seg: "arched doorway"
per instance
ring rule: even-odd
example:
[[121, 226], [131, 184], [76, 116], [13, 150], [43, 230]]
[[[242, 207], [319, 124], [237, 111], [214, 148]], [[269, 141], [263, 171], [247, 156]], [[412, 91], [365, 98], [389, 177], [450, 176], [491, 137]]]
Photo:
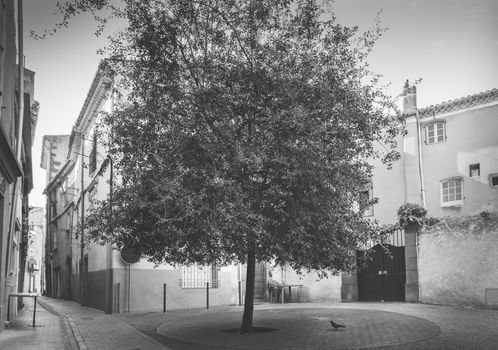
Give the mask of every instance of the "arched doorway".
[[[357, 273], [358, 291], [358, 299], [361, 301], [405, 301], [405, 286], [406, 280], [405, 257], [405, 247], [398, 247], [388, 244], [384, 246], [378, 245], [373, 247], [371, 251], [357, 251], [359, 269]], [[360, 260], [365, 254], [369, 254], [366, 264], [361, 267]]]

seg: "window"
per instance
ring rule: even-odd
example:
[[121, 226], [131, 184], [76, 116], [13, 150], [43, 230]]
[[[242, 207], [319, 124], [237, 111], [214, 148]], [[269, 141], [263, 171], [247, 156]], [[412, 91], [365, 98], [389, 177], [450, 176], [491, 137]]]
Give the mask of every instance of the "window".
[[369, 202], [373, 200], [373, 194], [372, 185], [370, 182], [365, 188], [364, 190], [359, 193], [359, 207], [362, 212], [363, 210], [364, 216], [372, 216], [373, 214], [373, 204], [369, 204], [371, 203]]
[[91, 174], [96, 170], [97, 164], [97, 133], [94, 133], [93, 138], [92, 144], [92, 148], [91, 152], [89, 156], [89, 173]]
[[462, 178], [452, 178], [441, 181], [441, 206], [447, 206], [458, 205], [463, 204], [463, 182]]
[[445, 123], [444, 121], [434, 123], [430, 124], [425, 127], [426, 131], [426, 143], [429, 144], [443, 142], [446, 140]]
[[90, 200], [94, 199], [95, 196], [97, 192], [98, 183], [97, 179], [94, 179], [91, 183], [87, 189], [88, 196]]
[[53, 251], [58, 249], [58, 226], [56, 222], [55, 224], [51, 224], [51, 233], [50, 231], [51, 239], [51, 250]]
[[469, 165], [469, 176], [472, 177], [479, 177], [480, 175], [480, 164], [478, 163], [474, 164]]
[[182, 278], [180, 281], [180, 286], [183, 288], [197, 289], [202, 288], [206, 288], [208, 282], [210, 288], [218, 288], [219, 284], [218, 273], [218, 269], [216, 265], [210, 266], [202, 266], [195, 264], [187, 266], [182, 266]]
[[51, 196], [50, 196], [52, 200], [53, 201], [49, 202], [50, 217], [50, 221], [51, 220], [57, 216], [57, 204], [56, 195], [54, 194]]
[[498, 173], [494, 173], [489, 175], [489, 182], [491, 187], [498, 187]]

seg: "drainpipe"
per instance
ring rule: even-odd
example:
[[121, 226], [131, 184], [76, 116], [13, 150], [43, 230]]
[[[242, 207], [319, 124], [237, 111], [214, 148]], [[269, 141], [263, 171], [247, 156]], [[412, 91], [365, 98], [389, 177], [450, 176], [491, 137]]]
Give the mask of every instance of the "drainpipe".
[[[113, 249], [112, 244], [109, 244], [108, 251], [109, 261], [108, 263], [109, 269], [108, 296], [108, 309], [107, 313], [112, 314], [113, 310]], [[113, 201], [112, 203], [113, 195], [113, 163], [112, 159], [110, 155], [108, 155], [110, 169], [109, 184], [109, 197], [110, 215], [112, 215], [112, 209]], [[111, 235], [112, 233], [112, 227], [111, 230]]]
[[419, 111], [417, 105], [417, 93], [416, 86], [419, 81], [415, 82], [415, 84], [410, 86], [409, 81], [410, 80], [406, 80], [403, 90], [403, 113], [407, 115], [415, 114], [416, 121], [417, 137], [418, 168], [419, 172], [420, 192], [422, 204], [425, 210], [427, 206], [426, 203], [425, 188], [424, 169], [423, 164], [422, 141], [421, 121], [420, 120]]
[[80, 222], [81, 226], [80, 239], [80, 291], [81, 295], [80, 296], [81, 306], [85, 306], [84, 295], [84, 278], [86, 273], [84, 270], [84, 216], [85, 212], [84, 205], [84, 196], [85, 192], [84, 187], [84, 139], [82, 134], [80, 134], [81, 138], [81, 177], [80, 181], [81, 191], [80, 195], [81, 197], [81, 215]]
[[422, 204], [425, 210], [427, 208], [425, 192], [425, 185], [424, 172], [423, 161], [421, 133], [421, 126], [418, 107], [416, 107], [416, 116], [417, 134], [418, 156], [419, 179], [420, 179], [421, 194]]
[[[113, 247], [111, 242], [108, 248], [108, 252], [109, 260], [108, 264], [109, 268], [108, 297], [108, 307], [107, 313], [112, 314], [113, 312], [113, 276]], [[109, 161], [110, 170], [109, 179], [109, 200], [110, 214], [112, 217], [113, 193], [113, 162], [112, 157], [108, 153], [107, 158]], [[115, 100], [114, 101], [115, 93], [114, 86], [111, 90], [111, 108], [110, 106], [111, 114], [114, 110], [114, 106]], [[110, 137], [112, 142], [112, 128]], [[112, 236], [112, 227], [110, 230]]]

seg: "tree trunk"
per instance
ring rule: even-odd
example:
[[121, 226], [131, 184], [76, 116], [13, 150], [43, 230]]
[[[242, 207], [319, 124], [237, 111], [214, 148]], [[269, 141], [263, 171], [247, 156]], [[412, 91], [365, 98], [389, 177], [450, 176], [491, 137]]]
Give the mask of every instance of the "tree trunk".
[[242, 327], [240, 332], [241, 334], [252, 333], [253, 316], [254, 304], [254, 296], [255, 274], [255, 252], [254, 247], [251, 247], [248, 253], [247, 267], [246, 280], [246, 290], [243, 316]]

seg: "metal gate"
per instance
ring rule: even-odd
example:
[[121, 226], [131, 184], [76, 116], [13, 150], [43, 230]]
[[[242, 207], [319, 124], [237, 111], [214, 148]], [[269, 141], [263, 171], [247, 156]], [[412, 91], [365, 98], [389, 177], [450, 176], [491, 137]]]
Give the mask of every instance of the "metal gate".
[[254, 299], [263, 300], [265, 299], [265, 294], [267, 285], [266, 282], [266, 263], [264, 262], [256, 262], [255, 271], [255, 276]]
[[364, 266], [357, 271], [358, 289], [359, 301], [405, 301], [405, 286], [406, 280], [405, 257], [405, 250], [404, 246], [398, 247], [388, 244], [384, 246], [378, 245], [374, 246], [370, 252], [362, 251], [357, 252], [359, 267], [361, 259], [365, 254], [369, 254], [369, 258]]

